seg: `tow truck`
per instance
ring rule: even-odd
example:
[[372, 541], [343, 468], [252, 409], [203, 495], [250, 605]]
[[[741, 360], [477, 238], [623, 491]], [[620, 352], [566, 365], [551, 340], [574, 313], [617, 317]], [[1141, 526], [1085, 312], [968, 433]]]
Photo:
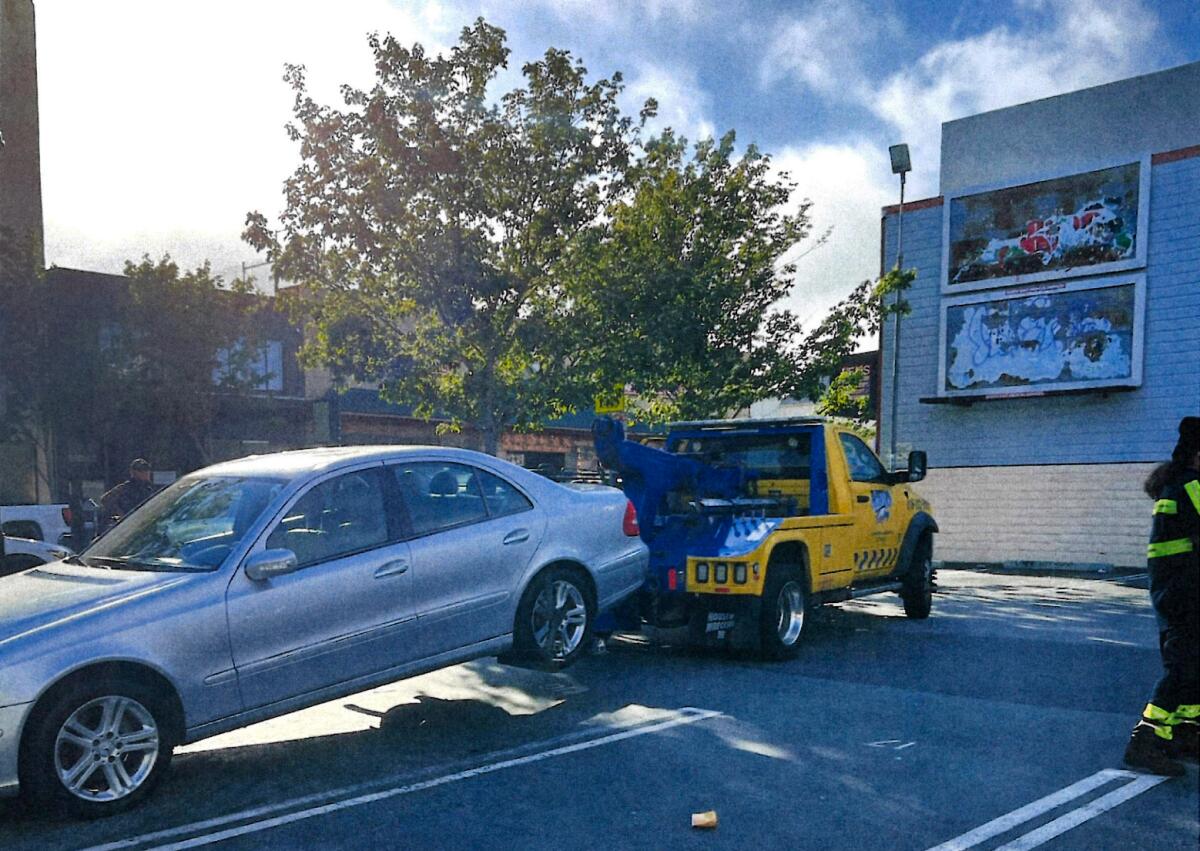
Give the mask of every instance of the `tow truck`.
[[928, 459], [923, 451], [910, 452], [906, 469], [889, 471], [853, 428], [817, 417], [679, 422], [670, 425], [662, 449], [625, 438], [623, 424], [603, 416], [593, 424], [593, 438], [601, 465], [615, 472], [636, 513], [641, 536], [650, 549], [649, 574], [635, 605], [617, 613], [614, 621], [597, 628], [640, 629], [643, 623], [662, 629], [686, 627], [690, 642], [755, 649], [766, 658], [788, 658], [798, 652], [808, 613], [814, 607], [873, 594], [898, 593], [908, 618], [923, 619], [930, 615], [934, 587], [933, 536], [938, 530], [929, 505], [911, 486], [925, 477]]

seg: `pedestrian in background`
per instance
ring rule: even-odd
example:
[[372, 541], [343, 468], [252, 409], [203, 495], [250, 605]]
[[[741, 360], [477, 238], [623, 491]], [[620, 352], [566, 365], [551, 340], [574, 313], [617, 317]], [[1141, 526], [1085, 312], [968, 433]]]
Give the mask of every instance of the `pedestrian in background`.
[[102, 531], [114, 525], [129, 513], [155, 493], [156, 489], [151, 478], [151, 465], [145, 459], [139, 458], [131, 462], [129, 469], [129, 478], [106, 492], [100, 499], [103, 517], [97, 519], [98, 524], [102, 523]]
[[1145, 490], [1155, 502], [1148, 558], [1151, 599], [1158, 623], [1163, 673], [1133, 733], [1124, 757], [1126, 765], [1160, 775], [1181, 776], [1185, 769], [1175, 758], [1197, 759], [1200, 755], [1200, 417], [1185, 417], [1179, 425], [1179, 440], [1170, 462], [1157, 467], [1146, 481]]

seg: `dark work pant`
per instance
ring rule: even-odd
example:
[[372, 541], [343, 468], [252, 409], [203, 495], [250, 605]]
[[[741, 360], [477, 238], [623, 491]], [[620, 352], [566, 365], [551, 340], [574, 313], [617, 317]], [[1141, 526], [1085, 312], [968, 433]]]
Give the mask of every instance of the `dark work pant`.
[[1164, 671], [1155, 688], [1151, 703], [1168, 712], [1174, 712], [1180, 704], [1200, 704], [1200, 571], [1183, 559], [1155, 559], [1162, 564], [1152, 564], [1150, 570], [1151, 596], [1160, 631], [1160, 648]]

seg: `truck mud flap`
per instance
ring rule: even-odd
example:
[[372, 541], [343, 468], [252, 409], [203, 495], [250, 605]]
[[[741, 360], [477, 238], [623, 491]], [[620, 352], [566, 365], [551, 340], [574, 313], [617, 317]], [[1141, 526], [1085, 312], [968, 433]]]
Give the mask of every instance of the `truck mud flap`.
[[709, 595], [697, 595], [690, 610], [688, 639], [691, 646], [726, 647], [741, 649], [757, 649], [759, 644], [759, 624], [761, 608], [761, 598], [748, 596], [730, 597], [717, 597]]

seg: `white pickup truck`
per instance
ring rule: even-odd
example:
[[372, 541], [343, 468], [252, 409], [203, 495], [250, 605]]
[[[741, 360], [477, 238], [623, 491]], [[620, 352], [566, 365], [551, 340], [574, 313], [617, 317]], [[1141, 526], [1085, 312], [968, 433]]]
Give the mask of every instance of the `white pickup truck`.
[[55, 544], [65, 544], [64, 537], [70, 534], [70, 510], [66, 504], [28, 504], [0, 506], [0, 532], [8, 536]]

